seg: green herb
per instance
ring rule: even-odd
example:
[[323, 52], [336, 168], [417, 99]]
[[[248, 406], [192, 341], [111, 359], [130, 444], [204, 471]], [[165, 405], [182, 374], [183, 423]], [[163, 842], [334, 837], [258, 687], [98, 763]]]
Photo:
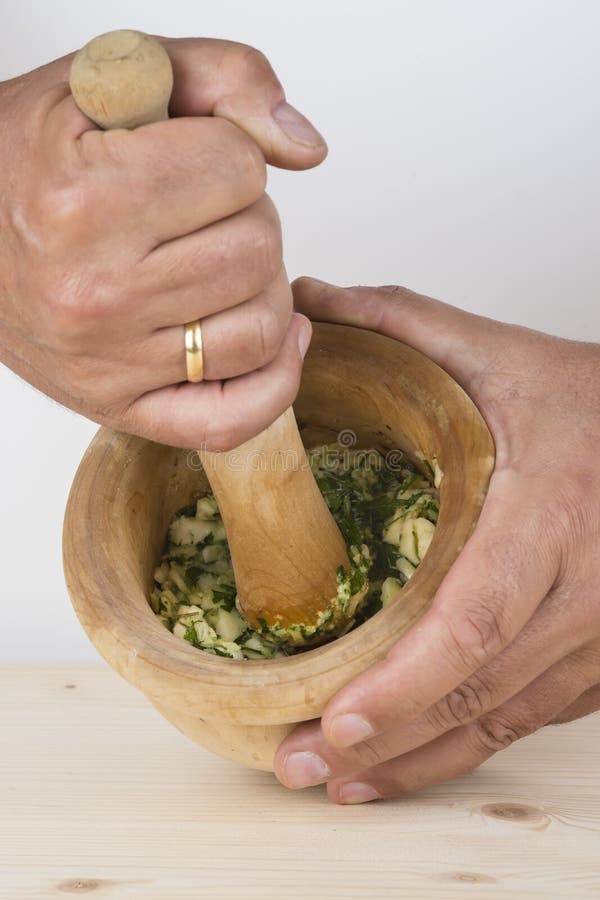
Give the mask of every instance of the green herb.
[[189, 625], [187, 629], [184, 636], [184, 640], [185, 640], [194, 645], [197, 645], [197, 637], [195, 629], [193, 625]]
[[424, 464], [428, 471], [431, 477], [432, 481], [436, 480], [435, 479], [435, 473], [433, 468], [429, 460], [425, 459], [424, 460]]
[[202, 574], [204, 570], [201, 566], [193, 565], [187, 568], [184, 576], [184, 580], [188, 589], [192, 590], [196, 587], [198, 579]]
[[360, 570], [356, 569], [352, 573], [350, 580], [350, 590], [352, 595], [358, 593], [363, 587], [365, 583], [366, 577]]
[[236, 594], [236, 589], [235, 585], [231, 585], [226, 583], [220, 583], [217, 587], [213, 588], [213, 592], [214, 596], [220, 599], [226, 599], [235, 600]]
[[[348, 451], [334, 444], [309, 452], [310, 464], [324, 499], [345, 539], [351, 564], [337, 568], [338, 594], [321, 613], [318, 628], [299, 623], [288, 628], [269, 626], [265, 618], [259, 618], [257, 629], [249, 627], [234, 640], [243, 657], [254, 659], [280, 657], [307, 650], [315, 643], [335, 636], [344, 624], [346, 631], [358, 626], [381, 609], [381, 587], [386, 578], [392, 577], [405, 584], [407, 577], [398, 570], [398, 562], [404, 559], [398, 546], [383, 541], [383, 529], [396, 520], [426, 518], [436, 525], [439, 511], [438, 495], [421, 471], [406, 462], [399, 471], [386, 467], [384, 458], [375, 451], [346, 455]], [[216, 543], [211, 530], [203, 541], [188, 545], [167, 544], [160, 569], [160, 583], [156, 584], [149, 602], [165, 626], [172, 630], [187, 613], [178, 611], [182, 606], [199, 605], [205, 613], [208, 624], [219, 634], [220, 611], [235, 614], [236, 590], [227, 541], [218, 541], [223, 550], [218, 560], [205, 563], [203, 549]], [[195, 626], [185, 627], [184, 639], [194, 646], [221, 657], [233, 658], [234, 654], [218, 645], [202, 646], [198, 639]], [[196, 517], [196, 502], [179, 510], [173, 518]], [[426, 459], [423, 465], [434, 481], [434, 469]], [[414, 495], [398, 500], [398, 494], [416, 489]], [[222, 524], [218, 514], [214, 520], [215, 527]], [[200, 595], [196, 593], [200, 579], [203, 589]], [[244, 647], [254, 639], [256, 646]], [[416, 530], [412, 542], [417, 543]]]
[[263, 634], [268, 634], [270, 631], [267, 621], [263, 618], [261, 617], [257, 617], [257, 621], [261, 628], [262, 635]]
[[344, 515], [334, 516], [347, 545], [352, 546], [360, 545], [363, 541], [363, 533], [361, 529], [354, 518], [347, 514]]
[[226, 584], [221, 584], [217, 587], [213, 588], [213, 597], [226, 611], [231, 612], [235, 606], [236, 593], [237, 594], [235, 586]]
[[391, 576], [396, 577], [398, 572], [396, 565], [398, 557], [398, 548], [393, 545], [380, 541], [376, 546], [374, 562], [369, 574], [370, 578], [374, 581], [379, 581]]

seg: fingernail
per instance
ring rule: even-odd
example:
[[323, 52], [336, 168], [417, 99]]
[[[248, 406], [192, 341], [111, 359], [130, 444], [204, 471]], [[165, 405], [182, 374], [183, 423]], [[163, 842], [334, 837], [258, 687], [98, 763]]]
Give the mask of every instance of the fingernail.
[[298, 338], [298, 345], [299, 351], [303, 359], [304, 359], [312, 338], [312, 327], [305, 321], [299, 331]]
[[314, 753], [307, 751], [297, 751], [289, 754], [284, 763], [284, 768], [285, 783], [292, 788], [303, 788], [319, 784], [330, 776], [331, 772], [324, 760]]
[[272, 111], [272, 116], [279, 126], [290, 139], [296, 143], [311, 147], [316, 147], [323, 146], [325, 142], [320, 133], [316, 130], [305, 116], [284, 100]]
[[329, 738], [334, 745], [341, 748], [350, 747], [370, 737], [374, 734], [374, 730], [368, 721], [358, 714], [341, 714], [334, 717], [329, 730]]
[[350, 782], [341, 786], [339, 793], [339, 801], [344, 804], [359, 804], [375, 800], [382, 799], [380, 794], [368, 783]]

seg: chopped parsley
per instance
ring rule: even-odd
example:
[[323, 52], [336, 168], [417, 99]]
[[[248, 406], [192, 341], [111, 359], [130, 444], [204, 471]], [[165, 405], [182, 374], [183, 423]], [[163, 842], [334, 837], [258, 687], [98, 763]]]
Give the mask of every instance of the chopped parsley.
[[398, 593], [415, 571], [431, 543], [439, 511], [439, 486], [442, 476], [437, 461], [423, 460], [426, 475], [406, 461], [400, 468], [389, 468], [379, 451], [350, 449], [336, 445], [323, 445], [308, 451], [309, 463], [324, 498], [345, 539], [351, 563], [349, 572], [343, 566], [337, 571], [338, 593], [321, 613], [316, 623], [299, 623], [286, 629], [259, 619], [260, 630], [249, 626], [237, 604], [234, 575], [224, 528], [214, 497], [209, 493], [178, 511], [171, 521], [164, 556], [154, 575], [155, 585], [149, 604], [168, 630], [199, 649], [228, 659], [260, 659], [281, 657], [332, 638], [359, 625], [397, 597]]

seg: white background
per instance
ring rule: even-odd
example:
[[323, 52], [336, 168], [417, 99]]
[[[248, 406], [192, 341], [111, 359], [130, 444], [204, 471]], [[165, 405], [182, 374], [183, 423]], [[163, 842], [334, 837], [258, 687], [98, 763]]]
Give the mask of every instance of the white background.
[[[600, 2], [585, 0], [373, 0], [367, 3], [350, 0], [219, 0], [211, 3], [194, 0], [53, 0], [0, 0], [0, 79], [12, 77], [79, 47], [95, 34], [122, 26], [171, 35], [199, 35], [229, 38], [258, 46], [269, 56], [293, 103], [309, 115], [329, 140], [330, 156], [322, 168], [307, 174], [272, 172], [269, 187], [283, 219], [289, 275], [307, 273], [340, 283], [400, 283], [482, 313], [579, 339], [600, 340], [600, 175]], [[2, 579], [0, 659], [87, 659], [95, 656], [72, 612], [62, 581], [60, 539], [62, 514], [75, 467], [96, 427], [39, 395], [0, 368], [3, 422], [0, 446]]]

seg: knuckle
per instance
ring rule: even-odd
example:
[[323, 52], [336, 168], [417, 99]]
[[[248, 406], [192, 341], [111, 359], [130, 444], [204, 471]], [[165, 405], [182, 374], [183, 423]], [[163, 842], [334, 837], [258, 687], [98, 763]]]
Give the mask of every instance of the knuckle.
[[386, 285], [380, 285], [375, 290], [379, 293], [385, 296], [394, 298], [399, 300], [406, 299], [416, 296], [412, 291], [402, 286], [394, 284], [390, 284]]
[[403, 286], [397, 285], [382, 285], [375, 289], [374, 294], [379, 300], [383, 300], [401, 305], [404, 311], [418, 312], [422, 310], [423, 306], [424, 297], [409, 289]]
[[592, 530], [597, 531], [597, 522], [598, 518], [595, 492], [590, 491], [590, 484], [597, 482], [597, 477], [590, 472], [585, 466], [586, 471], [575, 473], [569, 472], [564, 484], [558, 487], [557, 501], [546, 513], [548, 524], [560, 545], [576, 545], [581, 544], [585, 546], [586, 540]]
[[57, 279], [47, 285], [43, 304], [45, 311], [45, 325], [49, 340], [56, 349], [77, 353], [97, 338], [107, 311], [108, 302], [100, 276], [94, 285], [88, 284], [86, 278], [77, 272], [73, 271], [63, 278]]
[[285, 332], [280, 316], [277, 310], [270, 302], [264, 301], [255, 319], [255, 325], [257, 332], [255, 345], [257, 349], [257, 358], [256, 367], [260, 368], [274, 359], [280, 348]]
[[484, 596], [480, 594], [476, 603], [472, 601], [461, 604], [461, 614], [457, 620], [446, 620], [446, 632], [450, 652], [457, 657], [463, 669], [474, 671], [494, 658], [506, 645], [510, 637], [505, 610], [506, 600], [504, 593], [499, 590], [489, 592]]
[[260, 202], [260, 224], [252, 228], [252, 248], [253, 258], [259, 260], [258, 264], [264, 283], [268, 284], [274, 280], [280, 272], [283, 264], [283, 252], [281, 228], [278, 214], [272, 202], [265, 196], [266, 202]]
[[506, 748], [516, 741], [532, 733], [536, 727], [524, 721], [519, 721], [513, 718], [508, 720], [497, 709], [495, 712], [481, 717], [473, 723], [472, 737], [477, 751], [489, 755]]
[[260, 50], [252, 45], [240, 44], [233, 45], [236, 58], [235, 62], [236, 74], [243, 83], [247, 83], [248, 81], [271, 82], [275, 85], [279, 84], [272, 67], [266, 55]]
[[581, 681], [585, 685], [585, 689], [593, 686], [600, 681], [600, 638], [580, 648], [573, 656], [573, 661], [575, 668], [575, 674]]
[[89, 186], [74, 182], [63, 185], [47, 185], [40, 192], [37, 198], [35, 208], [36, 216], [43, 229], [51, 235], [75, 233], [79, 232], [83, 223], [93, 218], [94, 198]]
[[460, 685], [448, 694], [428, 712], [428, 716], [439, 729], [447, 730], [470, 722], [480, 717], [489, 706], [490, 700], [490, 692], [482, 683], [472, 678]]
[[366, 740], [357, 745], [347, 752], [347, 762], [354, 768], [370, 769], [382, 763], [394, 755], [392, 751], [386, 752], [385, 746], [380, 737]]

